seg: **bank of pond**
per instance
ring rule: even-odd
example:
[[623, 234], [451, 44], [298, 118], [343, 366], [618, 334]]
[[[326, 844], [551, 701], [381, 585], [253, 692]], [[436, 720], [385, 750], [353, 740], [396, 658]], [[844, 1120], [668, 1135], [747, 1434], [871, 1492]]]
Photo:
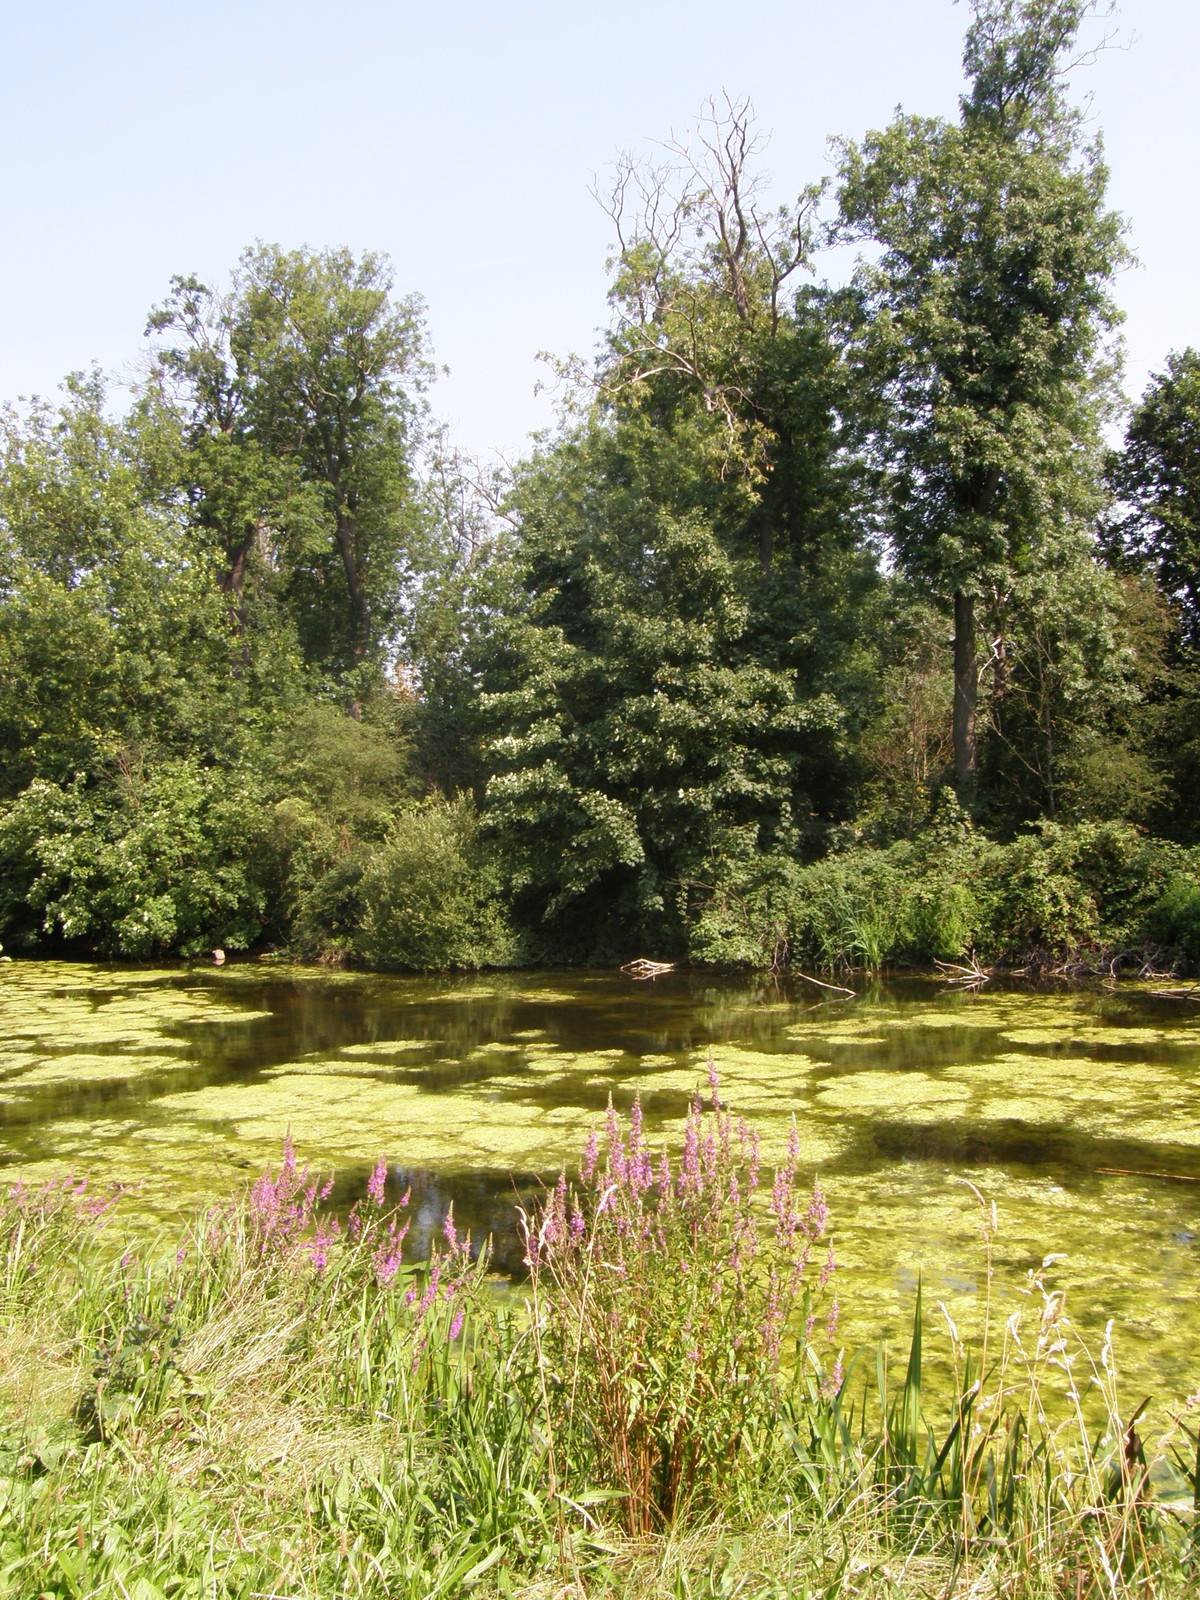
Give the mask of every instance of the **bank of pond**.
[[161, 971], [16, 961], [0, 975], [4, 1171], [0, 1477], [0, 1594], [659, 1594], [1187, 1593], [1193, 1583], [1200, 1342], [1193, 1313], [1200, 1228], [1200, 1015], [1174, 986], [960, 990], [913, 978], [836, 995], [805, 983], [673, 973], [649, 983], [579, 972], [410, 979], [255, 965]]

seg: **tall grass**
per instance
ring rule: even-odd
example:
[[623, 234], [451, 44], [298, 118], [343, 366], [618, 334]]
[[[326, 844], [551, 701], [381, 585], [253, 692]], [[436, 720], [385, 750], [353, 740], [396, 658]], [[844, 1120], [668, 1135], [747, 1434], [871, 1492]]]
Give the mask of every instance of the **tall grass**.
[[721, 1107], [715, 1072], [706, 1099], [694, 1101], [678, 1160], [650, 1152], [636, 1111], [586, 1148], [578, 1176], [551, 1189], [526, 1218], [531, 1277], [523, 1302], [490, 1282], [486, 1255], [458, 1237], [451, 1216], [429, 1262], [404, 1260], [406, 1205], [388, 1205], [382, 1166], [347, 1218], [330, 1214], [326, 1189], [290, 1152], [246, 1192], [195, 1220], [182, 1239], [119, 1236], [120, 1209], [73, 1182], [10, 1191], [0, 1209], [0, 1595], [132, 1600], [245, 1596], [606, 1595], [971, 1595], [1105, 1597], [1192, 1594], [1200, 1587], [1200, 1468], [1193, 1401], [1172, 1419], [1123, 1411], [1110, 1336], [1093, 1360], [1070, 1326], [1062, 1296], [1038, 1273], [1022, 1305], [1004, 1317], [990, 1303], [993, 1213], [979, 1202], [988, 1287], [974, 1340], [938, 1317], [942, 1372], [931, 1390], [929, 1316], [919, 1291], [907, 1353], [861, 1351], [842, 1374], [833, 1349], [823, 1200], [800, 1192], [793, 1149], [769, 1184], [759, 1181], [756, 1138]]

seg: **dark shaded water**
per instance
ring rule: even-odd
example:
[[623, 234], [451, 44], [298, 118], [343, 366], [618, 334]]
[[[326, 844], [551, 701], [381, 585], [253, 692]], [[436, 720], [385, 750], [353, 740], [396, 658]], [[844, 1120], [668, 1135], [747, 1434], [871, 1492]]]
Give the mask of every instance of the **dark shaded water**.
[[0, 1159], [11, 1174], [74, 1170], [137, 1186], [127, 1205], [173, 1219], [271, 1160], [287, 1127], [303, 1156], [338, 1171], [338, 1199], [349, 1205], [381, 1153], [397, 1187], [412, 1182], [419, 1234], [429, 1235], [452, 1198], [459, 1222], [495, 1239], [498, 1266], [519, 1271], [513, 1201], [570, 1162], [611, 1096], [624, 1109], [640, 1090], [649, 1128], [670, 1144], [711, 1049], [728, 1103], [762, 1128], [767, 1150], [780, 1149], [795, 1116], [805, 1162], [828, 1192], [841, 1271], [846, 1342], [906, 1326], [916, 1277], [968, 1327], [977, 1313], [982, 1270], [977, 1201], [957, 1179], [965, 1176], [1000, 1207], [999, 1282], [1006, 1315], [1028, 1273], [1053, 1251], [1067, 1258], [1052, 1269], [1080, 1325], [1092, 1334], [1112, 1315], [1131, 1380], [1179, 1395], [1200, 1385], [1200, 1245], [1200, 1010], [1141, 991], [949, 993], [930, 981], [895, 982], [838, 1002], [805, 984], [678, 974], [648, 984], [595, 974], [506, 975], [472, 980], [402, 979], [266, 968], [160, 972], [20, 962], [0, 969]]

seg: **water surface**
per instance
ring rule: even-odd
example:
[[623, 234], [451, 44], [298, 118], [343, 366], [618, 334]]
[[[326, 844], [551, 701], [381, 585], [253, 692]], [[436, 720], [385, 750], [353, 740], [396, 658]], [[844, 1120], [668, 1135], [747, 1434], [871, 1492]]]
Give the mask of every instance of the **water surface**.
[[907, 1328], [917, 1275], [966, 1330], [977, 1320], [984, 1273], [976, 1200], [957, 1179], [966, 1178], [999, 1207], [998, 1298], [1007, 1313], [1031, 1270], [1053, 1251], [1066, 1257], [1051, 1269], [1077, 1324], [1095, 1335], [1114, 1316], [1127, 1390], [1174, 1396], [1200, 1389], [1200, 1010], [1143, 990], [952, 993], [929, 981], [896, 982], [839, 1002], [804, 984], [678, 974], [648, 984], [594, 974], [520, 974], [468, 979], [396, 978], [259, 966], [167, 971], [25, 962], [0, 967], [0, 1159], [7, 1177], [74, 1171], [135, 1186], [125, 1205], [170, 1221], [243, 1180], [275, 1156], [287, 1128], [303, 1157], [337, 1170], [339, 1199], [351, 1202], [380, 1154], [390, 1161], [393, 1186], [413, 1182], [419, 1234], [432, 1232], [449, 1200], [478, 1237], [494, 1234], [499, 1265], [520, 1270], [512, 1227], [514, 1199], [571, 1162], [611, 1096], [623, 1110], [640, 1090], [649, 1130], [675, 1147], [686, 1102], [713, 1051], [727, 1104], [761, 1127], [768, 1157], [780, 1152], [795, 1117], [805, 1166], [828, 1193], [840, 1270], [841, 1330], [847, 1344]]

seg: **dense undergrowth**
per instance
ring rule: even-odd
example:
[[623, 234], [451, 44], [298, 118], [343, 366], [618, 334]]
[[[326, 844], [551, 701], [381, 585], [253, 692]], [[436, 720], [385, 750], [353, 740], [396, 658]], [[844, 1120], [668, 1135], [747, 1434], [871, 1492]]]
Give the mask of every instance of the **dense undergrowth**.
[[[800, 1195], [794, 1152], [760, 1185], [756, 1136], [721, 1107], [714, 1073], [707, 1097], [694, 1101], [678, 1161], [647, 1148], [636, 1107], [626, 1128], [610, 1115], [604, 1147], [589, 1139], [576, 1182], [561, 1181], [525, 1220], [530, 1276], [520, 1299], [490, 1283], [486, 1261], [444, 1221], [442, 1242], [424, 1265], [403, 1262], [406, 1200], [390, 1206], [381, 1165], [348, 1217], [329, 1213], [326, 1188], [297, 1167], [291, 1150], [245, 1194], [197, 1219], [181, 1240], [120, 1237], [119, 1207], [72, 1181], [10, 1191], [0, 1207], [0, 1594], [124, 1600], [255, 1595], [851, 1595], [1162, 1596], [1195, 1592], [1200, 1471], [1193, 1415], [1126, 1417], [1120, 1406], [1110, 1337], [1094, 1361], [1071, 1330], [1061, 1296], [1035, 1275], [1026, 1301], [1004, 1322], [986, 1300], [974, 1342], [949, 1325], [941, 1382], [931, 1391], [919, 1293], [908, 1359], [899, 1370], [882, 1348], [840, 1365], [821, 1195]], [[994, 1211], [980, 1209], [989, 1283]]]
[[788, 960], [823, 969], [866, 968], [975, 960], [1013, 967], [1135, 972], [1147, 963], [1162, 969], [1193, 966], [1200, 957], [1200, 852], [1117, 823], [1045, 824], [1002, 843], [973, 828], [948, 793], [932, 826], [919, 836], [879, 848], [860, 842], [807, 867], [765, 868], [757, 881], [716, 893], [697, 923], [691, 946], [697, 958], [779, 964]]

